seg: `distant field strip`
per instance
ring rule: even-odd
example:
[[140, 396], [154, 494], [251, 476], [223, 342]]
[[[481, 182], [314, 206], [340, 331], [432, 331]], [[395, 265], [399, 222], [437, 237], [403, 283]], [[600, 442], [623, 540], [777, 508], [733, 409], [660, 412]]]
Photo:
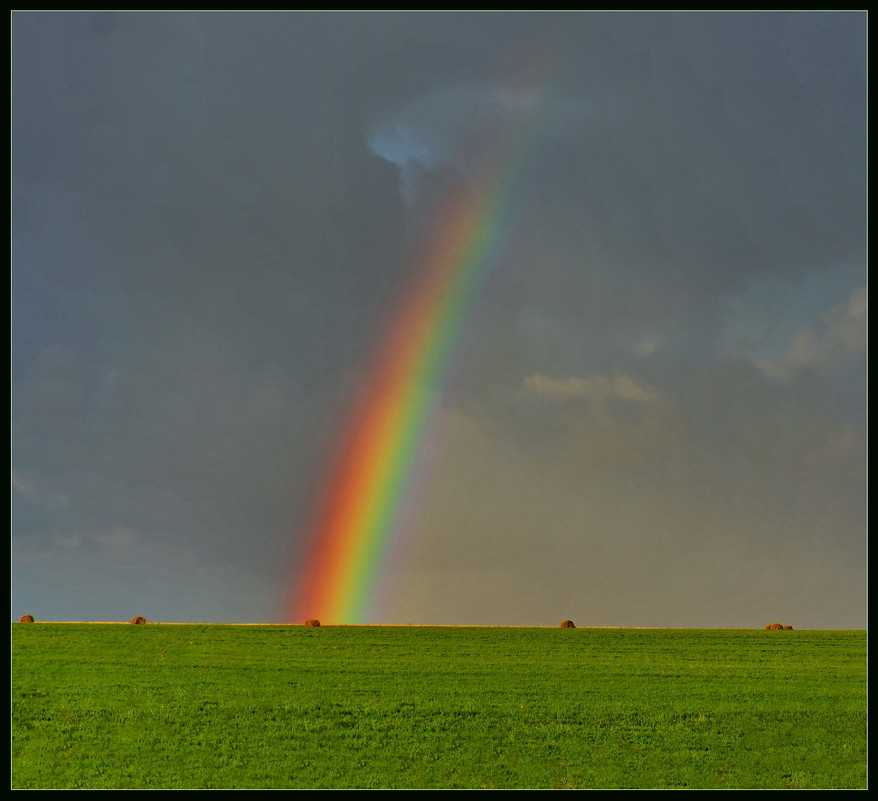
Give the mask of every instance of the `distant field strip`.
[[12, 789], [583, 788], [861, 789], [866, 787], [866, 631], [804, 631], [380, 626], [130, 625], [14, 623], [12, 627]]

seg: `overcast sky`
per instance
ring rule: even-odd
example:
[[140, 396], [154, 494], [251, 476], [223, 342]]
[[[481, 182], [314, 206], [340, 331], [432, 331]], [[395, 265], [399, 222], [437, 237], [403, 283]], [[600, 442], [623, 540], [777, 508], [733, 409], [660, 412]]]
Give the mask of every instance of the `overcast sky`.
[[[12, 616], [52, 620], [281, 622], [280, 599], [297, 574], [302, 535], [333, 435], [411, 264], [410, 255], [445, 188], [475, 168], [470, 159], [493, 114], [524, 113], [534, 94], [546, 94], [527, 182], [517, 189], [527, 208], [461, 335], [425, 483], [378, 622], [467, 624], [616, 626], [858, 628], [866, 626], [866, 94], [865, 13], [13, 13], [12, 17]], [[536, 57], [553, 62], [552, 78], [525, 96], [515, 78]]]

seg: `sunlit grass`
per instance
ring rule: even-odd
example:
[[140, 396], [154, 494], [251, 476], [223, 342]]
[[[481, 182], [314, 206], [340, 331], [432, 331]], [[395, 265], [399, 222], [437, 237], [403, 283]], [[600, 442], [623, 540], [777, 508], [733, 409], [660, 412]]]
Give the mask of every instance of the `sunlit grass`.
[[13, 624], [13, 788], [862, 788], [866, 786], [866, 634], [861, 631], [664, 630], [525, 628], [354, 627], [36, 624]]

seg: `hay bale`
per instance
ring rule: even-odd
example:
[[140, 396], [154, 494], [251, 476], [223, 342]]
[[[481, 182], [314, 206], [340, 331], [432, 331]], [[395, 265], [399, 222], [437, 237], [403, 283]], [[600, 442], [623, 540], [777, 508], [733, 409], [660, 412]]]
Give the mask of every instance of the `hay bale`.
[[142, 616], [137, 616], [133, 618], [129, 621], [133, 624], [139, 625], [146, 624], [147, 622], [146, 618]]
[[320, 621], [317, 619], [308, 619], [310, 620], [306, 620], [305, 625], [307, 627], [320, 627]]
[[25, 614], [20, 618], [20, 622], [23, 623], [32, 623], [34, 622], [34, 618], [33, 616], [29, 614]]
[[784, 627], [783, 624], [777, 623], [772, 623], [765, 626], [765, 630], [783, 630]]
[[560, 627], [565, 628], [574, 628], [576, 627], [573, 621], [568, 619], [561, 622]]
[[783, 628], [783, 630], [793, 630], [793, 626], [789, 625], [784, 625]]

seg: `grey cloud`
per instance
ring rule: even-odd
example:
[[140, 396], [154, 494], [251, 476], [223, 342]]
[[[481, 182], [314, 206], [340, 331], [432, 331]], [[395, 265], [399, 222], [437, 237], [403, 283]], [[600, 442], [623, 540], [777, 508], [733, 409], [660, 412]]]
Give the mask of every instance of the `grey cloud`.
[[[60, 587], [57, 601], [98, 614], [100, 603], [84, 600], [107, 564], [125, 563], [99, 594], [105, 602], [128, 586], [139, 615], [156, 592], [206, 618], [268, 618], [297, 554], [297, 540], [331, 440], [363, 371], [377, 327], [391, 315], [426, 218], [417, 200], [440, 197], [466, 166], [466, 154], [515, 91], [516, 79], [537, 56], [556, 56], [549, 103], [528, 162], [527, 215], [463, 328], [441, 404], [449, 425], [412, 549], [418, 556], [391, 614], [429, 609], [434, 588], [452, 580], [461, 600], [448, 617], [465, 622], [475, 603], [492, 622], [520, 586], [546, 593], [546, 616], [580, 592], [574, 565], [585, 561], [595, 587], [622, 581], [620, 563], [633, 566], [628, 601], [596, 605], [605, 619], [638, 622], [651, 588], [664, 587], [665, 621], [692, 620], [672, 591], [710, 558], [730, 560], [736, 577], [756, 576], [760, 557], [800, 548], [783, 582], [761, 577], [762, 600], [827, 592], [828, 575], [855, 588], [865, 492], [861, 475], [864, 372], [857, 307], [846, 305], [824, 322], [819, 316], [860, 290], [865, 276], [865, 24], [861, 14], [273, 13], [116, 13], [16, 12], [13, 16], [13, 393], [14, 541], [28, 568], [17, 573], [16, 598], [31, 600], [47, 585]], [[584, 395], [611, 394], [610, 376], [624, 376], [655, 400], [592, 405]], [[574, 383], [569, 397], [553, 404], [524, 386], [531, 377]], [[784, 347], [800, 338], [799, 363], [820, 363], [822, 370], [791, 373]], [[391, 132], [427, 148], [405, 167]], [[826, 624], [859, 619], [855, 592]], [[220, 589], [238, 575], [245, 599], [235, 608]], [[707, 597], [712, 582], [693, 579], [692, 599]], [[762, 361], [789, 377], [780, 383], [754, 367]], [[734, 596], [733, 581], [723, 579], [721, 598]], [[666, 578], [648, 568], [665, 559]]]

